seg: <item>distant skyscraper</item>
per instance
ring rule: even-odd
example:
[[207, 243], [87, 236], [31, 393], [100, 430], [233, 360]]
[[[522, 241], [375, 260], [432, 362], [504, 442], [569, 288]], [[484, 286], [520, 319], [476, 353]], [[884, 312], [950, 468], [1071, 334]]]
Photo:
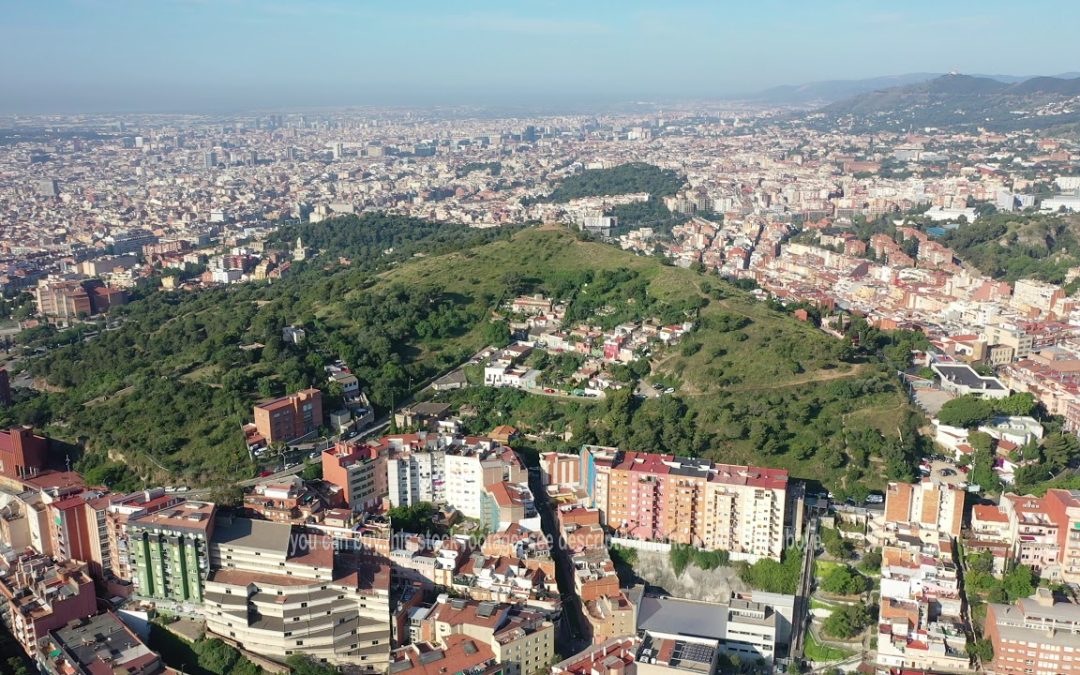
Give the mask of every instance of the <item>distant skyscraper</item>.
[[203, 165], [204, 169], [214, 169], [217, 165], [217, 156], [215, 152], [209, 151], [204, 154], [203, 161]]
[[332, 146], [333, 159], [337, 160], [342, 158], [343, 151], [343, 144], [339, 142], [335, 142]]

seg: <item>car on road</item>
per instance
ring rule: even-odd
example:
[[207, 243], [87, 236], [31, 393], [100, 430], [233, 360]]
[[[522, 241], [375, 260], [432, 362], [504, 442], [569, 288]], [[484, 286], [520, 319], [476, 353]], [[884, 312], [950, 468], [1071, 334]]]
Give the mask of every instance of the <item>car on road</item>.
[[957, 475], [956, 471], [950, 468], [944, 468], [940, 470], [940, 474], [943, 476], [949, 477]]
[[259, 471], [258, 477], [267, 477], [273, 475], [274, 472], [271, 470], [264, 470], [260, 472]]
[[552, 388], [544, 388], [543, 391], [547, 394], [554, 394], [555, 390]]
[[284, 470], [288, 470], [296, 467], [299, 466], [299, 462], [291, 462], [286, 464], [285, 463]]

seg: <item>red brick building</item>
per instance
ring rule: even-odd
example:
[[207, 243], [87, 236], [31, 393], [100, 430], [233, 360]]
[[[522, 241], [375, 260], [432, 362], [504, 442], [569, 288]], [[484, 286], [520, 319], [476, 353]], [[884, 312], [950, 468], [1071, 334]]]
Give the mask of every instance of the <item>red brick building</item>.
[[0, 475], [11, 478], [18, 479], [28, 478], [36, 475], [45, 469], [49, 444], [47, 438], [34, 434], [30, 427], [16, 427], [6, 430], [0, 430]]
[[1038, 588], [1033, 598], [1021, 598], [1013, 605], [987, 604], [986, 633], [992, 642], [994, 655], [991, 664], [985, 664], [988, 670], [996, 675], [1028, 675], [1032, 673], [1054, 673], [1058, 675], [1080, 674], [1080, 606], [1057, 599], [1048, 588]]
[[290, 441], [315, 432], [322, 425], [323, 419], [321, 392], [313, 387], [299, 392], [254, 406], [254, 419], [258, 433], [269, 443]]

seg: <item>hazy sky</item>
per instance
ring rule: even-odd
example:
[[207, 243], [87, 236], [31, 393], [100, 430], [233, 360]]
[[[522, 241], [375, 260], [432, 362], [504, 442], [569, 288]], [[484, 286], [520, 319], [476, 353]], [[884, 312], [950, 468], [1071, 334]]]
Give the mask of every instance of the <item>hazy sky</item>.
[[1056, 35], [1051, 28], [1079, 25], [1080, 2], [1065, 0], [940, 0], [928, 1], [816, 0], [684, 1], [581, 0], [483, 1], [455, 0], [0, 0], [0, 111], [151, 110], [385, 103], [500, 103], [718, 97], [781, 84], [929, 71], [1023, 74], [1050, 74], [1080, 69], [1080, 55], [1068, 30]]

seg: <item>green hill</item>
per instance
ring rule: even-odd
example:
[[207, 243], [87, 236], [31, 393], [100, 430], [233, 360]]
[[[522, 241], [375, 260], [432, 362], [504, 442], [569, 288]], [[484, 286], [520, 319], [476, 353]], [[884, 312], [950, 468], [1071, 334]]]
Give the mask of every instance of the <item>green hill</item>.
[[647, 193], [655, 197], [673, 196], [686, 182], [675, 171], [662, 169], [654, 165], [641, 162], [633, 162], [602, 169], [591, 169], [568, 177], [548, 196], [547, 200], [560, 203], [583, 197], [606, 196], [639, 193]]
[[[699, 326], [683, 343], [658, 355], [651, 378], [678, 388], [677, 394], [641, 401], [625, 389], [597, 402], [564, 401], [514, 392], [474, 389], [453, 396], [484, 403], [469, 430], [486, 431], [489, 420], [513, 423], [536, 432], [572, 431], [571, 445], [587, 441], [790, 468], [798, 475], [826, 480], [832, 487], [879, 486], [884, 477], [910, 473], [914, 448], [912, 412], [889, 369], [870, 363], [849, 363], [851, 347], [758, 301], [721, 280], [576, 237], [565, 230], [542, 228], [489, 236], [488, 242], [436, 255], [422, 255], [424, 236], [412, 242], [409, 256], [380, 254], [366, 237], [358, 245], [369, 251], [344, 267], [335, 261], [348, 253], [349, 241], [325, 241], [327, 253], [299, 266], [295, 276], [270, 285], [254, 284], [190, 293], [158, 293], [125, 307], [122, 328], [59, 348], [32, 362], [33, 371], [61, 390], [20, 401], [2, 421], [33, 421], [61, 440], [84, 441], [88, 452], [81, 466], [106, 482], [168, 481], [204, 484], [252, 474], [238, 430], [255, 400], [313, 384], [325, 387], [321, 367], [332, 357], [344, 358], [381, 410], [403, 400], [422, 381], [464, 361], [488, 342], [490, 314], [506, 299], [520, 293], [543, 292], [570, 302], [569, 317], [608, 325], [655, 316], [669, 323], [693, 316]], [[304, 325], [309, 338], [300, 346], [282, 343], [281, 330], [285, 325]], [[367, 216], [337, 222], [343, 228], [389, 227], [384, 216]], [[446, 251], [451, 245], [436, 236], [436, 249]], [[396, 224], [407, 229], [417, 224], [404, 219]], [[896, 439], [902, 428], [908, 444]]]
[[[850, 347], [811, 326], [773, 309], [719, 279], [633, 255], [599, 243], [578, 240], [565, 231], [537, 229], [520, 232], [512, 239], [441, 257], [415, 261], [385, 274], [381, 284], [404, 282], [439, 284], [447, 292], [468, 297], [497, 295], [508, 292], [541, 292], [572, 300], [570, 315], [579, 304], [592, 301], [588, 293], [603, 276], [622, 271], [632, 273], [604, 303], [619, 309], [614, 321], [657, 316], [673, 319], [682, 313], [699, 311], [700, 328], [656, 360], [652, 379], [677, 386], [676, 395], [640, 401], [625, 390], [595, 404], [553, 401], [515, 392], [467, 392], [443, 397], [497, 407], [501, 415], [483, 418], [471, 431], [484, 431], [487, 423], [508, 422], [536, 432], [573, 430], [572, 447], [582, 442], [596, 442], [643, 450], [708, 456], [719, 461], [757, 463], [788, 468], [799, 476], [827, 481], [831, 487], [880, 487], [886, 478], [910, 477], [918, 442], [916, 416], [890, 369], [878, 364], [845, 362]], [[898, 432], [903, 430], [908, 443], [900, 443]]]
[[982, 216], [974, 222], [948, 231], [940, 239], [941, 243], [952, 248], [963, 261], [975, 267], [985, 274], [1012, 282], [1022, 278], [1036, 278], [1055, 283], [1063, 283], [1068, 270], [1080, 263], [1080, 216], [1074, 214], [997, 213]]

